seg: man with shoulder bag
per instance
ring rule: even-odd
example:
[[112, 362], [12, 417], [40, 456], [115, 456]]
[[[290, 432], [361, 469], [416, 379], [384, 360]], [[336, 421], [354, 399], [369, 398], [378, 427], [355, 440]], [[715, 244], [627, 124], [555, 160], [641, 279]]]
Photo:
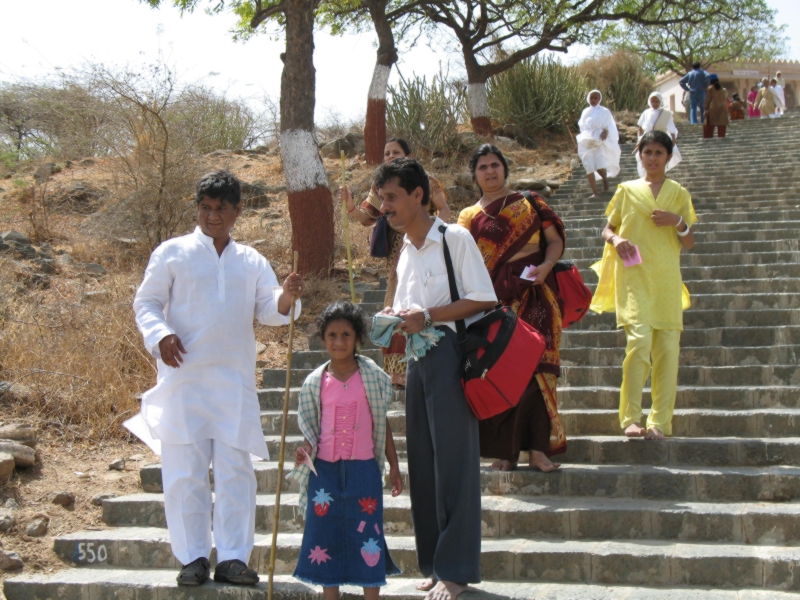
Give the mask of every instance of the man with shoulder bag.
[[398, 284], [393, 305], [384, 311], [404, 318], [397, 326], [407, 334], [417, 333], [432, 325], [446, 335], [420, 359], [409, 361], [406, 385], [407, 444], [412, 512], [420, 572], [427, 578], [418, 588], [428, 592], [427, 600], [453, 600], [472, 583], [480, 582], [481, 512], [478, 423], [465, 398], [461, 380], [462, 351], [456, 333], [456, 321], [474, 322], [498, 302], [492, 284], [479, 251], [470, 233], [458, 225], [447, 226], [446, 234], [453, 264], [459, 300], [452, 302], [440, 228], [445, 222], [428, 214], [430, 198], [428, 177], [421, 165], [412, 159], [404, 158], [380, 166], [376, 172], [375, 185], [382, 201], [381, 210], [393, 228], [406, 231], [397, 269]]

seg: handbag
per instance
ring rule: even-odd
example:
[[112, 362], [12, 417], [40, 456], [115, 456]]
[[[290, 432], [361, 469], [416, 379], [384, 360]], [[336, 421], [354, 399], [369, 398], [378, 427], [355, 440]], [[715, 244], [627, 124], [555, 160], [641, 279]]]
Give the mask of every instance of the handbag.
[[[466, 328], [464, 320], [456, 321], [458, 340], [462, 349], [461, 378], [466, 399], [473, 413], [480, 420], [488, 419], [517, 406], [532, 378], [546, 347], [545, 340], [541, 334], [517, 316], [510, 307], [500, 305]], [[452, 302], [459, 300], [452, 260], [446, 240], [446, 226], [442, 225], [438, 228], [442, 234], [444, 255]]]
[[382, 214], [376, 221], [370, 237], [370, 256], [377, 258], [387, 258], [390, 252], [388, 230], [389, 226], [385, 215]]
[[559, 288], [558, 292], [563, 303], [562, 328], [567, 328], [582, 319], [584, 315], [588, 312], [592, 297], [592, 292], [585, 284], [576, 265], [569, 261], [558, 261], [553, 269]]

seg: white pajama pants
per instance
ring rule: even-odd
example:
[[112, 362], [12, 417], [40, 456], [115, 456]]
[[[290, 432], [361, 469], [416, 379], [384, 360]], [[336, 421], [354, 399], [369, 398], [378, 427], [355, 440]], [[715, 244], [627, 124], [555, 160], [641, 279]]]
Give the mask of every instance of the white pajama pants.
[[[218, 562], [237, 559], [247, 564], [254, 542], [256, 498], [256, 480], [249, 452], [236, 449], [216, 440], [204, 440], [196, 443], [182, 445], [162, 444], [162, 474], [166, 519], [173, 553], [183, 566], [201, 557], [209, 558], [212, 547], [212, 522]], [[209, 464], [213, 464], [215, 494], [212, 520], [212, 496], [209, 474]]]

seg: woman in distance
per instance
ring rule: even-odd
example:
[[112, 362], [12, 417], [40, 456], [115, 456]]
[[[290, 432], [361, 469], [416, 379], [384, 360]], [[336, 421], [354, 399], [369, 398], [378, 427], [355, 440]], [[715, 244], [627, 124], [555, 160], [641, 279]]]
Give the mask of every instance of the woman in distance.
[[592, 90], [587, 97], [588, 106], [583, 112], [579, 121], [580, 133], [576, 138], [578, 145], [578, 153], [586, 172], [593, 194], [593, 199], [598, 197], [595, 172], [603, 179], [603, 191], [609, 191], [608, 177], [614, 177], [619, 173], [621, 152], [619, 144], [619, 135], [612, 113], [600, 104], [602, 100], [602, 93], [598, 90]]

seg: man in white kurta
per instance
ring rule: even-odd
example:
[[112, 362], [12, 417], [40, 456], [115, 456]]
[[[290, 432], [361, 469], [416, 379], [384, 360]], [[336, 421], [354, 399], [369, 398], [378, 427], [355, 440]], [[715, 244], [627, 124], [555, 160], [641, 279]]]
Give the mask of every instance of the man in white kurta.
[[[162, 456], [162, 474], [166, 517], [173, 553], [184, 567], [177, 581], [183, 585], [201, 585], [208, 577], [212, 522], [217, 553], [216, 581], [247, 584], [258, 582], [257, 574], [247, 567], [254, 540], [256, 482], [250, 456], [269, 458], [261, 426], [255, 380], [256, 344], [253, 325], [254, 318], [266, 325], [287, 325], [292, 296], [301, 296], [302, 280], [296, 273], [289, 276], [281, 288], [268, 261], [254, 249], [237, 243], [229, 236], [242, 207], [239, 182], [227, 172], [220, 171], [207, 175], [197, 184], [198, 226], [193, 233], [163, 242], [153, 253], [134, 301], [137, 325], [144, 338], [146, 348], [158, 359], [157, 385], [143, 395], [141, 413], [125, 425]], [[209, 463], [214, 468], [215, 500], [213, 507], [209, 477]]]

